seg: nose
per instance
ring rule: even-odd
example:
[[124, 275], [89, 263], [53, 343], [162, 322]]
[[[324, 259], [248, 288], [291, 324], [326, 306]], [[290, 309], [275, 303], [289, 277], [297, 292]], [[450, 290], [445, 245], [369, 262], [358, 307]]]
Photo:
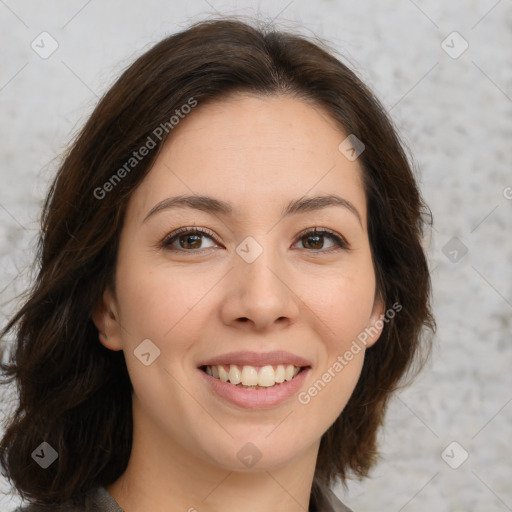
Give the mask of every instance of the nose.
[[284, 327], [293, 323], [298, 319], [300, 299], [294, 289], [289, 270], [287, 273], [284, 262], [280, 261], [276, 251], [265, 248], [262, 253], [257, 259], [250, 263], [235, 254], [235, 268], [228, 274], [229, 284], [226, 288], [226, 294], [221, 306], [221, 316], [224, 324], [255, 331], [263, 331], [277, 326]]

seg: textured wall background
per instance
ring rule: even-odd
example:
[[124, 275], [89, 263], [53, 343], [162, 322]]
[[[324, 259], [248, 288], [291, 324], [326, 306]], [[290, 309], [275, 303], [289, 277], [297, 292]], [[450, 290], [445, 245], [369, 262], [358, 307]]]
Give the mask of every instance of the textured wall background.
[[[349, 65], [372, 87], [392, 115], [419, 168], [423, 192], [434, 214], [434, 228], [427, 238], [435, 293], [435, 306], [439, 328], [432, 363], [413, 384], [393, 401], [381, 440], [382, 460], [368, 481], [351, 484], [347, 493], [337, 487], [336, 492], [356, 511], [512, 511], [512, 341], [512, 61], [512, 0], [476, 0], [456, 2], [418, 0], [304, 1], [225, 2], [218, 0], [124, 2], [120, 0], [27, 1], [0, 0], [0, 31], [3, 43], [0, 52], [0, 136], [2, 156], [0, 198], [0, 319], [3, 324], [16, 304], [8, 301], [27, 285], [42, 198], [56, 164], [54, 160], [122, 69], [157, 40], [194, 22], [215, 13], [258, 15], [287, 29], [299, 25], [331, 42], [346, 58]], [[30, 46], [46, 38], [41, 53], [51, 50], [52, 41], [46, 36], [36, 37], [45, 30], [59, 43], [56, 52], [44, 60]], [[20, 501], [2, 481], [1, 511], [11, 509]], [[469, 458], [456, 469], [451, 469], [462, 461], [467, 451]]]

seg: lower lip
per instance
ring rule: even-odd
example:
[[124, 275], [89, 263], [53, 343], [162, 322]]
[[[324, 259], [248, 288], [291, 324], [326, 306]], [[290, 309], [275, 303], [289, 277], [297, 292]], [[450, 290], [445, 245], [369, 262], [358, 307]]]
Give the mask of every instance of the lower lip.
[[251, 389], [241, 388], [229, 383], [220, 380], [209, 375], [201, 369], [197, 369], [218, 396], [235, 405], [248, 409], [261, 409], [274, 407], [284, 402], [297, 392], [304, 382], [311, 368], [309, 367], [299, 372], [292, 380], [283, 382], [272, 387], [255, 389]]

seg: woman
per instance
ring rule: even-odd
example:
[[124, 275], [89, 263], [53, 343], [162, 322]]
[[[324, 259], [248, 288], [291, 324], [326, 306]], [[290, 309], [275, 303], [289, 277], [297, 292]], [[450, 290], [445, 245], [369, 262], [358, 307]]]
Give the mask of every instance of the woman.
[[422, 331], [436, 328], [430, 306], [430, 278], [421, 240], [426, 208], [398, 138], [380, 103], [351, 71], [320, 45], [293, 34], [260, 30], [232, 18], [201, 22], [158, 43], [128, 68], [100, 102], [69, 151], [53, 182], [44, 207], [39, 256], [40, 271], [28, 300], [2, 333], [17, 329], [13, 362], [3, 365], [7, 381], [17, 381], [20, 402], [0, 444], [0, 461], [17, 491], [31, 503], [25, 510], [205, 511], [216, 510], [348, 511], [329, 488], [337, 480], [366, 476], [377, 459], [376, 435], [391, 395], [408, 370], [420, 367], [430, 347]]

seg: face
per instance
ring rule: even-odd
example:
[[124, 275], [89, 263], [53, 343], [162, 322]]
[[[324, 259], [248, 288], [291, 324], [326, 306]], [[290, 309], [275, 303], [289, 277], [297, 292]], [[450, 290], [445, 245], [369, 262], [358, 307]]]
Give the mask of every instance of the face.
[[[116, 291], [107, 290], [94, 316], [103, 344], [113, 350], [123, 350], [133, 387], [134, 421], [154, 439], [193, 460], [232, 470], [244, 470], [244, 455], [262, 455], [257, 469], [281, 467], [313, 446], [318, 447], [321, 436], [342, 412], [358, 380], [364, 359], [364, 349], [350, 349], [360, 333], [377, 321], [384, 310], [380, 300], [376, 300], [376, 282], [368, 240], [366, 203], [359, 162], [348, 160], [337, 148], [346, 137], [323, 110], [295, 98], [237, 95], [223, 101], [200, 105], [176, 127], [148, 175], [130, 198], [120, 239], [116, 273]], [[225, 370], [231, 380], [262, 384], [257, 388], [244, 388], [221, 379]], [[171, 204], [172, 197], [191, 196], [189, 201]], [[381, 331], [365, 343], [367, 348], [375, 342]]]

